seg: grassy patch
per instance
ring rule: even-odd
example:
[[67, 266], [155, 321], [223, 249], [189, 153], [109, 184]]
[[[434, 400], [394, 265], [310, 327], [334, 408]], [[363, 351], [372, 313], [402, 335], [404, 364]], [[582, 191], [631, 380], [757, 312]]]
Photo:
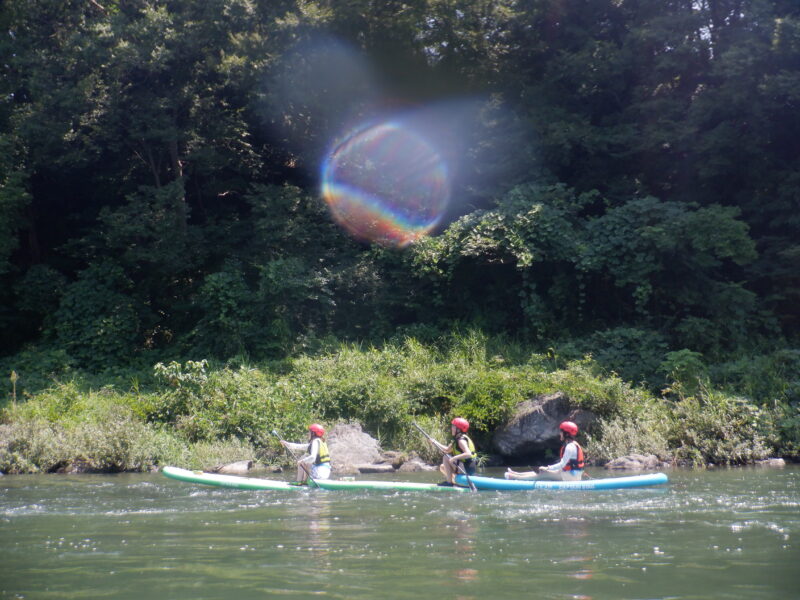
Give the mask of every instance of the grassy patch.
[[143, 470], [166, 464], [202, 468], [239, 460], [277, 461], [285, 458], [270, 432], [275, 428], [286, 438], [303, 439], [308, 422], [359, 422], [388, 449], [415, 451], [434, 463], [439, 457], [412, 426], [414, 420], [443, 442], [448, 436], [448, 422], [454, 415], [470, 419], [479, 450], [488, 451], [490, 436], [520, 402], [540, 394], [563, 392], [577, 405], [595, 412], [602, 422], [586, 448], [592, 459], [606, 460], [634, 452], [703, 463], [743, 464], [786, 449], [789, 455], [800, 446], [798, 405], [780, 390], [795, 390], [791, 383], [781, 386], [779, 369], [770, 371], [771, 404], [760, 403], [735, 392], [732, 373], [751, 388], [757, 381], [753, 373], [740, 365], [728, 366], [725, 387], [714, 389], [709, 381], [700, 382], [692, 370], [692, 387], [677, 381], [663, 397], [626, 381], [589, 357], [566, 361], [553, 354], [526, 353], [520, 348], [470, 332], [425, 345], [413, 338], [396, 340], [381, 347], [341, 344], [316, 355], [301, 356], [281, 363], [216, 365], [203, 361], [157, 363], [152, 372], [115, 376], [112, 383], [97, 387], [97, 380], [76, 375], [12, 402], [8, 396], [0, 430], [0, 471], [15, 473], [57, 470], [76, 461], [91, 469], [111, 471]]

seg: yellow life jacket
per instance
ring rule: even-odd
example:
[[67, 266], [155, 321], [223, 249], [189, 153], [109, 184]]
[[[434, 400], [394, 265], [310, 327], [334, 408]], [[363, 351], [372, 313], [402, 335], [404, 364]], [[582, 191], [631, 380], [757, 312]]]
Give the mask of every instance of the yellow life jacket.
[[466, 439], [469, 450], [473, 457], [461, 461], [466, 466], [472, 465], [476, 452], [475, 446], [470, 437], [463, 433], [458, 433], [453, 439], [452, 445], [453, 451], [453, 456], [463, 454], [458, 442], [461, 438]]
[[[320, 465], [330, 463], [330, 456], [328, 448], [326, 443], [320, 438], [318, 438], [319, 440], [318, 454], [315, 460], [314, 465]], [[309, 446], [308, 453], [310, 454], [312, 450], [313, 446], [313, 441]]]

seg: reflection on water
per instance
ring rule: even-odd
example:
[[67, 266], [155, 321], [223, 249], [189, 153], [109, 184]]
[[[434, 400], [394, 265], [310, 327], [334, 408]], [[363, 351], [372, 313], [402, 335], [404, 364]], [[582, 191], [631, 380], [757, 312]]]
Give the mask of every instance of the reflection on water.
[[795, 597], [800, 581], [796, 569], [800, 528], [800, 467], [781, 470], [674, 471], [666, 488], [596, 492], [484, 492], [443, 498], [442, 494], [303, 490], [290, 492], [251, 492], [195, 486], [152, 475], [0, 477], [0, 598], [169, 598], [173, 600], [262, 599], [266, 597], [352, 599], [448, 599], [524, 598], [606, 600], [625, 598], [766, 599]]
[[323, 495], [315, 495], [306, 499], [308, 506], [308, 534], [309, 546], [312, 550], [312, 554], [318, 566], [328, 568], [332, 566], [330, 558], [332, 540], [331, 529], [331, 514], [330, 499]]
[[[456, 568], [452, 573], [456, 583], [475, 585], [479, 580], [479, 571], [474, 565], [477, 557], [475, 540], [478, 533], [478, 524], [474, 518], [466, 517], [452, 521], [447, 528], [454, 532], [454, 547]], [[460, 593], [455, 597], [459, 600], [477, 600], [477, 596]]]
[[[563, 535], [571, 541], [570, 547], [587, 547], [589, 534], [587, 522], [583, 519], [570, 519], [563, 522]], [[573, 565], [575, 572], [570, 574], [571, 577], [581, 580], [588, 580], [593, 577], [594, 571], [592, 566], [593, 558], [588, 552], [588, 548], [585, 548], [587, 552], [572, 556], [568, 556], [564, 558], [565, 563]], [[591, 600], [591, 596], [583, 595], [579, 595], [580, 600]]]

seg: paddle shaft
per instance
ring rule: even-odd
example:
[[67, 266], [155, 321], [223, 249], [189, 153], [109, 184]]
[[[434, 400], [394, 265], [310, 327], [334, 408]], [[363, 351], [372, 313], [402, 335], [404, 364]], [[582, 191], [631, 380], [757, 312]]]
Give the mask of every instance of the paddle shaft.
[[[445, 457], [452, 458], [447, 452], [443, 450], [438, 446], [438, 442], [423, 429], [415, 422], [411, 422], [427, 439], [433, 443], [433, 444]], [[473, 491], [478, 491], [471, 479], [465, 468], [463, 466], [460, 461], [457, 464], [458, 470], [465, 476], [470, 490]]]

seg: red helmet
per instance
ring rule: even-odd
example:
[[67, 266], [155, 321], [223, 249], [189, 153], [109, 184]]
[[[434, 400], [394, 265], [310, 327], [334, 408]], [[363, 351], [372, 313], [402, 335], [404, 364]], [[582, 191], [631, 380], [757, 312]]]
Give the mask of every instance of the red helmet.
[[465, 434], [469, 428], [469, 422], [462, 418], [454, 418], [450, 423]]
[[313, 433], [319, 437], [321, 437], [325, 435], [325, 429], [319, 424], [316, 424], [316, 423], [309, 426], [309, 431]]
[[568, 421], [564, 421], [559, 425], [559, 429], [564, 432], [573, 437], [578, 435], [579, 430], [578, 426], [574, 422]]

